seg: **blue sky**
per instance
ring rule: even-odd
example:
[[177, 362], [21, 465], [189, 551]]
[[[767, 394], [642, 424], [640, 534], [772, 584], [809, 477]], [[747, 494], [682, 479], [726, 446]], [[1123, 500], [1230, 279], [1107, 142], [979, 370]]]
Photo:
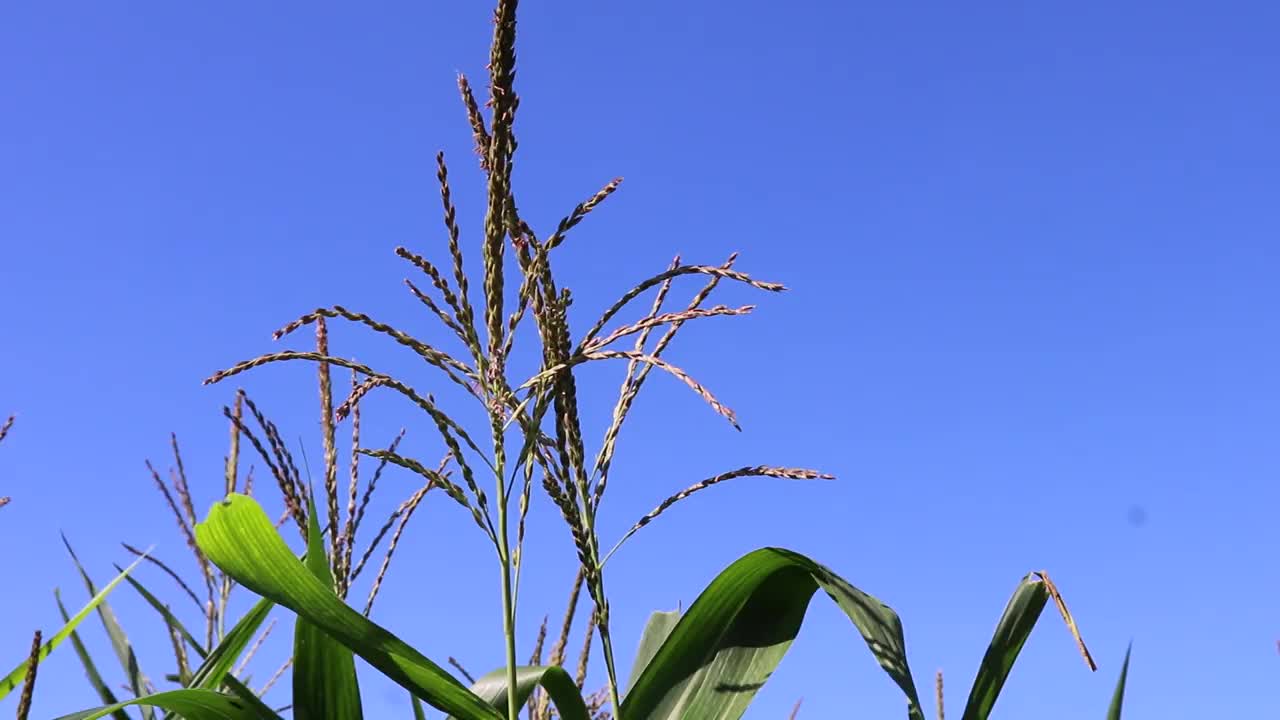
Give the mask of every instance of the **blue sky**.
[[[752, 317], [690, 325], [670, 353], [739, 413], [745, 432], [737, 434], [673, 379], [654, 377], [623, 437], [601, 525], [607, 541], [669, 493], [723, 469], [758, 463], [817, 466], [840, 477], [823, 485], [747, 479], [684, 503], [636, 537], [609, 567], [619, 654], [629, 659], [648, 611], [688, 604], [721, 567], [758, 545], [788, 546], [821, 560], [901, 612], [918, 684], [942, 667], [955, 713], [1007, 598], [1024, 572], [1047, 568], [1064, 592], [1102, 669], [1088, 674], [1061, 624], [1047, 611], [996, 709], [996, 717], [1101, 717], [1127, 642], [1136, 642], [1128, 718], [1264, 715], [1277, 710], [1276, 507], [1280, 225], [1276, 5], [1262, 2], [1090, 3], [1072, 5], [794, 2], [601, 4], [525, 2], [520, 25], [517, 183], [524, 212], [542, 231], [616, 174], [624, 188], [575, 232], [558, 261], [581, 332], [616, 295], [681, 253], [688, 262], [716, 263], [740, 249], [739, 268], [793, 288], [779, 297], [730, 288], [721, 301], [761, 305]], [[316, 305], [345, 303], [449, 345], [399, 281], [413, 271], [390, 252], [399, 243], [445, 259], [432, 162], [437, 149], [448, 153], [470, 257], [477, 262], [482, 183], [453, 84], [457, 70], [482, 78], [490, 28], [488, 3], [388, 3], [362, 8], [326, 3], [119, 4], [13, 3], [0, 12], [0, 235], [1, 239], [0, 410], [20, 415], [0, 454], [1, 535], [10, 587], [0, 595], [0, 647], [16, 661], [34, 628], [56, 626], [51, 589], [82, 599], [56, 533], [64, 529], [100, 580], [124, 557], [115, 542], [150, 545], [174, 563], [186, 558], [142, 461], [166, 462], [168, 432], [178, 432], [202, 504], [215, 500], [227, 434], [219, 412], [235, 386], [200, 387], [210, 371], [275, 348], [269, 332]], [[482, 539], [443, 497], [432, 497], [408, 533], [376, 616], [437, 659], [454, 654], [481, 671], [501, 663], [495, 571]], [[802, 717], [898, 717], [902, 702], [839, 612], [819, 597], [800, 638], [748, 717], [781, 717], [802, 696]], [[522, 616], [527, 644], [543, 613], [559, 614], [573, 569], [567, 534], [541, 497], [534, 510]], [[242, 382], [319, 466], [312, 368], [266, 368]], [[42, 669], [35, 716], [48, 718], [94, 702], [69, 647]], [[425, 420], [391, 398], [374, 398], [365, 417], [366, 437], [386, 439], [407, 425], [406, 445], [424, 456], [437, 453]], [[123, 594], [116, 604], [152, 676], [169, 670], [168, 647], [146, 610]], [[433, 382], [399, 347], [340, 327], [335, 350]], [[597, 438], [608, 419], [621, 366], [584, 372], [585, 420]], [[366, 674], [367, 707], [375, 717], [409, 717], [403, 693]], [[85, 637], [110, 660], [102, 629], [93, 623]], [[390, 494], [407, 496], [413, 479], [394, 473]]]

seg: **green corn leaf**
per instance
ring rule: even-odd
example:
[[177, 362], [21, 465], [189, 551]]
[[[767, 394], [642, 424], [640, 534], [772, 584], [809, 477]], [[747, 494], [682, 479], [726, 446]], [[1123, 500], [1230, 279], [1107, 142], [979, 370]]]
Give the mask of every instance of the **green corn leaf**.
[[160, 614], [166, 625], [176, 630], [194, 652], [202, 659], [207, 656], [208, 651], [173, 614], [168, 607], [135, 578], [129, 576], [124, 579], [135, 591], [139, 593], [150, 606]]
[[[156, 596], [149, 591], [139, 582], [130, 576], [125, 579], [161, 616], [169, 627], [173, 627], [202, 660], [207, 658], [209, 654], [189, 631]], [[223, 670], [222, 684], [235, 695], [252, 707], [260, 717], [279, 720], [279, 716], [273, 711], [243, 682], [225, 670]], [[252, 635], [256, 631], [256, 627], [241, 635], [233, 629], [232, 635], [234, 644], [240, 644], [242, 638]], [[229, 647], [226, 651], [232, 653], [232, 663], [244, 647], [243, 643], [239, 651]], [[190, 679], [194, 687], [195, 677]], [[177, 678], [169, 678], [176, 682]]]
[[1050, 596], [1046, 586], [1033, 574], [1029, 574], [1019, 583], [997, 625], [993, 638], [985, 655], [971, 689], [962, 720], [984, 720], [988, 717], [1019, 654], [1042, 612]]
[[[200, 667], [193, 672], [189, 688], [216, 691], [225, 684], [240, 688], [244, 692], [253, 693], [240, 685], [231, 674], [232, 667], [251, 641], [258, 629], [266, 619], [274, 604], [264, 597], [250, 609], [233, 627], [204, 659]], [[165, 716], [165, 720], [174, 720], [174, 715], [172, 710]]]
[[[87, 678], [102, 702], [106, 705], [116, 705], [119, 701], [103, 679], [77, 632], [72, 631], [70, 637], [73, 647], [85, 670]], [[54, 589], [55, 600], [64, 623], [69, 623], [71, 618], [62, 601], [59, 590]], [[128, 715], [122, 709], [111, 713], [115, 720], [131, 720]]]
[[216, 691], [230, 675], [230, 671], [237, 660], [247, 647], [275, 604], [264, 597], [250, 609], [232, 628], [206, 657], [200, 667], [193, 672], [191, 687]]
[[159, 693], [99, 708], [82, 711], [63, 716], [56, 720], [96, 720], [129, 706], [154, 707], [178, 714], [185, 720], [262, 720], [276, 716], [261, 716], [238, 698], [209, 690], [195, 689], [184, 689]]
[[[524, 666], [516, 668], [517, 704], [523, 705], [536, 688], [540, 687], [547, 692], [556, 708], [559, 717], [563, 720], [591, 720], [586, 705], [574, 680], [563, 668], [556, 666]], [[508, 695], [507, 671], [505, 667], [493, 671], [479, 678], [471, 687], [471, 691], [491, 704], [501, 712], [505, 712]]]
[[341, 601], [294, 556], [256, 501], [244, 495], [234, 494], [212, 508], [206, 521], [197, 525], [196, 532], [199, 546], [218, 567], [248, 589], [294, 611], [299, 617], [319, 627], [392, 680], [434, 707], [464, 720], [502, 720], [502, 714], [469, 690], [450, 674], [389, 632], [361, 615]]
[[[37, 661], [43, 661], [51, 652], [74, 632], [76, 628], [107, 596], [143, 559], [139, 558], [123, 572], [104, 587], [82, 608], [51, 638], [42, 645]], [[18, 666], [0, 680], [0, 701], [21, 684], [26, 674], [29, 660], [24, 659]]]
[[738, 719], [781, 660], [797, 634], [813, 594], [821, 587], [857, 627], [878, 663], [905, 693], [910, 720], [924, 720], [907, 661], [901, 623], [895, 612], [807, 557], [783, 549], [763, 548], [741, 558], [717, 576], [675, 626], [641, 672], [623, 701], [621, 717], [637, 720], [676, 720], [686, 718], [729, 720]]
[[630, 677], [625, 687], [631, 688], [675, 627], [679, 621], [681, 614], [677, 611], [657, 611], [651, 615], [642, 633], [636, 655], [632, 665]]
[[283, 720], [280, 716], [273, 710], [255, 693], [244, 683], [234, 677], [234, 675], [228, 674], [224, 679], [224, 684], [228, 690], [252, 710], [254, 711], [256, 716], [264, 720]]
[[[128, 680], [130, 689], [135, 697], [141, 697], [147, 694], [151, 688], [150, 682], [140, 668], [136, 654], [123, 629], [107, 601], [105, 600], [97, 606], [97, 612]], [[64, 533], [62, 541], [80, 574], [90, 596], [96, 595], [97, 591], [91, 578], [77, 556]], [[154, 711], [148, 706], [142, 706], [143, 720], [153, 720]]]
[[[319, 627], [299, 617], [295, 625], [293, 684], [293, 717], [297, 720], [329, 720], [335, 718], [346, 720], [361, 720], [362, 710], [353, 652], [329, 636]], [[317, 519], [314, 499], [309, 501], [308, 518], [308, 542], [305, 566], [332, 594], [333, 579], [325, 552], [324, 541]]]
[[1124, 698], [1131, 652], [1131, 643], [1126, 652], [1125, 658], [1122, 665], [1121, 671], [1107, 715], [1107, 720], [1121, 720], [1123, 702]]

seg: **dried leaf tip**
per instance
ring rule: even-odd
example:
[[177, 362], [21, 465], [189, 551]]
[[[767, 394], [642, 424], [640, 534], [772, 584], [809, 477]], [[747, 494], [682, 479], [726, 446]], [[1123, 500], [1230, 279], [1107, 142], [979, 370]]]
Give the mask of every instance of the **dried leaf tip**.
[[1097, 671], [1097, 666], [1091, 655], [1073, 618], [1067, 607], [1061, 594], [1045, 570], [1033, 573], [1044, 585], [1046, 590], [1054, 601], [1059, 612], [1073, 637], [1082, 656], [1091, 671]]

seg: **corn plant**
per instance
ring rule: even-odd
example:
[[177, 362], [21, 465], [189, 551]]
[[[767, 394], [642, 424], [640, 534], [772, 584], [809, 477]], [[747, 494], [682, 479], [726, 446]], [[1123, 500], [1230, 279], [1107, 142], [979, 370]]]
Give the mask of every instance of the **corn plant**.
[[[25, 659], [0, 679], [0, 701], [16, 689], [21, 687], [17, 716], [19, 720], [26, 720], [30, 710], [39, 663], [46, 658], [65, 640], [69, 638], [78, 643], [75, 631], [77, 626], [104, 603], [108, 593], [124, 580], [139, 560], [131, 568], [121, 570], [120, 574], [99, 592], [91, 593], [94, 597], [72, 617], [62, 607], [62, 614], [65, 625], [46, 640], [43, 632], [37, 629], [34, 633], [30, 650]], [[4, 441], [14, 424], [15, 416], [11, 415], [0, 426], [0, 442]], [[0, 508], [10, 503], [10, 497], [0, 497]]]
[[24, 660], [20, 662], [9, 672], [0, 678], [0, 701], [17, 689], [22, 688], [18, 710], [18, 717], [23, 720], [28, 712], [39, 664], [49, 657], [53, 651], [69, 638], [75, 638], [76, 628], [105, 601], [108, 594], [117, 587], [142, 560], [138, 559], [130, 566], [124, 569], [110, 582], [100, 590], [73, 616], [68, 616], [63, 610], [64, 624], [61, 628], [46, 639], [44, 634], [38, 630], [34, 633], [31, 649]]
[[[51, 640], [0, 683], [0, 699], [12, 689], [24, 669], [34, 677], [35, 668], [62, 640], [70, 640], [93, 690], [105, 704], [118, 704], [117, 691], [112, 688], [76, 628], [89, 614], [98, 614], [126, 680], [125, 691], [134, 698], [154, 694], [155, 685], [142, 669], [143, 665], [106, 596], [122, 582], [129, 584], [157, 612], [173, 642], [176, 670], [163, 677], [184, 687], [215, 687], [247, 696], [251, 692], [237, 678], [270, 631], [270, 626], [250, 645], [272, 605], [262, 601], [242, 617], [229, 632], [224, 626], [231, 589], [230, 578], [221, 577], [221, 591], [215, 591], [214, 571], [196, 545], [191, 529], [195, 519], [193, 502], [176, 437], [171, 438], [176, 465], [170, 472], [172, 488], [148, 462], [147, 467], [177, 520], [182, 535], [193, 551], [209, 593], [207, 603], [199, 598], [189, 582], [153, 553], [122, 543], [135, 560], [127, 570], [117, 565], [118, 576], [99, 591], [64, 534], [63, 542], [92, 600], [73, 617], [68, 614], [60, 589], [54, 591], [56, 605], [66, 624]], [[206, 626], [195, 633], [190, 632], [169, 603], [163, 602], [136, 577], [136, 568], [144, 563], [162, 570], [195, 604]], [[140, 708], [143, 720], [155, 717], [151, 706]], [[193, 671], [189, 663], [189, 656], [204, 663]], [[111, 713], [118, 720], [130, 717], [121, 709]], [[235, 674], [227, 664], [240, 658]], [[252, 482], [248, 477], [244, 489], [251, 490]]]
[[[164, 594], [131, 574], [123, 578], [157, 614], [171, 640], [173, 669], [161, 677], [181, 688], [214, 688], [261, 702], [293, 664], [292, 656], [285, 658], [256, 690], [250, 690], [250, 665], [274, 627], [275, 620], [267, 622], [270, 603], [259, 603], [238, 619], [229, 615], [230, 599], [239, 586], [213, 566], [195, 542], [193, 531], [196, 502], [176, 435], [170, 435], [172, 464], [163, 475], [148, 459], [146, 469], [176, 524], [179, 539], [192, 551], [195, 578], [182, 571], [177, 563], [162, 561], [154, 551], [145, 553], [127, 542], [120, 545], [141, 564], [158, 570], [174, 586], [180, 607], [195, 606], [194, 615], [160, 599]], [[218, 484], [221, 495], [237, 492], [253, 496], [255, 467], [262, 466], [279, 491], [284, 509], [275, 524], [305, 522], [305, 507], [298, 501], [308, 493], [302, 475], [283, 440], [284, 434], [246, 393], [237, 390], [233, 405], [222, 409], [230, 424], [230, 446]], [[325, 547], [329, 558], [345, 552], [346, 580], [343, 588], [349, 591], [366, 568], [378, 567], [364, 602], [364, 615], [369, 615], [386, 577], [398, 543], [426, 492], [417, 490], [395, 508], [358, 553], [356, 540], [388, 462], [381, 459], [369, 474], [359, 472], [360, 407], [356, 406], [351, 414], [350, 480], [340, 501], [347, 506], [340, 545]], [[140, 658], [104, 594], [90, 605], [102, 622], [125, 678], [126, 701], [155, 693], [155, 686], [141, 668], [154, 666], [154, 659]], [[106, 706], [122, 702], [77, 631], [68, 635], [90, 684]], [[91, 596], [97, 591], [92, 580], [64, 535], [63, 542]], [[140, 710], [144, 719], [152, 717], [150, 706], [116, 709], [111, 715], [119, 720], [130, 717], [129, 710]], [[569, 608], [564, 633], [552, 653], [562, 656], [574, 607]], [[60, 591], [55, 591], [55, 601], [65, 621], [70, 622]], [[324, 370], [319, 375], [322, 404], [330, 380]], [[579, 686], [586, 672], [586, 649], [579, 659]], [[393, 452], [405, 436], [402, 430], [387, 447]], [[381, 561], [370, 563], [385, 543]], [[337, 462], [336, 453], [327, 454], [326, 463]], [[255, 455], [242, 456], [245, 446], [254, 449]], [[34, 674], [35, 663], [19, 666]], [[22, 679], [16, 670], [9, 684]], [[451, 663], [466, 676], [460, 664], [450, 658]], [[322, 347], [328, 341], [322, 334], [317, 343]], [[234, 660], [234, 667], [222, 665], [229, 659]]]
[[[275, 332], [277, 340], [313, 325], [316, 348], [276, 351], [238, 363], [208, 378], [214, 384], [263, 365], [303, 361], [318, 367], [324, 452], [323, 508], [286, 461], [284, 446], [258, 450], [274, 474], [287, 504], [283, 520], [274, 520], [251, 495], [228, 481], [226, 495], [200, 523], [183, 507], [196, 553], [210, 564], [206, 604], [220, 605], [225, 588], [236, 584], [263, 598], [250, 615], [276, 604], [295, 613], [291, 708], [295, 719], [364, 717], [353, 658], [358, 656], [411, 694], [415, 717], [426, 717], [422, 703], [462, 720], [515, 719], [526, 707], [533, 718], [655, 720], [740, 717], [791, 645], [819, 588], [847, 615], [880, 665], [903, 694], [908, 719], [924, 720], [924, 709], [908, 662], [901, 622], [894, 611], [811, 558], [780, 548], [760, 548], [727, 566], [684, 613], [658, 613], [651, 618], [624, 686], [615, 653], [605, 569], [609, 560], [629, 539], [677, 503], [716, 485], [748, 476], [807, 481], [831, 478], [811, 468], [748, 464], [689, 485], [659, 503], [610, 546], [602, 543], [596, 523], [623, 425], [652, 370], [668, 374], [703, 398], [714, 412], [737, 427], [737, 415], [706, 387], [663, 355], [680, 329], [691, 323], [747, 315], [753, 306], [708, 305], [711, 294], [725, 281], [776, 294], [786, 288], [735, 270], [736, 254], [720, 264], [687, 264], [679, 260], [628, 289], [581, 334], [573, 332], [572, 295], [552, 266], [576, 228], [619, 188], [615, 179], [567, 213], [550, 233], [540, 237], [521, 214], [511, 178], [515, 151], [516, 0], [498, 0], [489, 63], [488, 98], [483, 109], [464, 76], [458, 84], [487, 189], [477, 278], [482, 302], [475, 307], [444, 155], [436, 157], [450, 272], [416, 251], [400, 247], [395, 252], [424, 276], [428, 291], [407, 279], [407, 287], [460, 349], [451, 353], [370, 316], [335, 304], [309, 312]], [[468, 684], [350, 604], [353, 530], [360, 512], [355, 489], [348, 492], [344, 519], [337, 476], [335, 426], [355, 416], [363, 399], [372, 392], [393, 392], [421, 410], [445, 457], [437, 463], [354, 442], [356, 455], [398, 466], [423, 478], [416, 498], [436, 489], [467, 514], [494, 552], [500, 571], [505, 664]], [[559, 510], [575, 549], [591, 611], [589, 625], [603, 657], [605, 686], [598, 701], [589, 701], [578, 678], [563, 668], [563, 646], [542, 664], [521, 665], [516, 658], [516, 614], [528, 509], [539, 489]], [[236, 639], [241, 619], [182, 688], [137, 696], [64, 717], [91, 720], [134, 706], [161, 708], [189, 719], [280, 717], [253, 693], [226, 686], [227, 669], [248, 641]], [[1051, 598], [1091, 668], [1093, 663], [1060, 594], [1046, 572], [1023, 577], [1002, 616], [966, 701], [965, 720], [987, 718], [1028, 635]], [[347, 321], [396, 342], [482, 407], [487, 422], [472, 428], [399, 377], [329, 351], [327, 321]], [[625, 366], [624, 378], [598, 448], [588, 456], [575, 375], [586, 365], [611, 362]], [[510, 364], [517, 338], [532, 336], [539, 369], [519, 377]], [[681, 311], [665, 309], [676, 280], [696, 276], [704, 281]], [[330, 373], [335, 366], [353, 372], [352, 389], [335, 407]], [[300, 558], [280, 534], [279, 525], [292, 520], [307, 548]], [[648, 292], [650, 307], [628, 323], [615, 319]], [[224, 626], [223, 616], [210, 610], [205, 622]]]
[[[171, 640], [173, 669], [162, 677], [181, 688], [214, 688], [259, 701], [278, 683], [293, 662], [292, 655], [282, 661], [256, 691], [249, 688], [250, 665], [272, 631], [276, 620], [267, 621], [272, 604], [261, 601], [239, 619], [229, 616], [230, 599], [238, 587], [235, 581], [212, 565], [197, 544], [194, 532], [196, 503], [176, 435], [169, 438], [173, 461], [166, 478], [147, 460], [146, 469], [176, 523], [179, 538], [190, 548], [196, 572], [194, 579], [153, 552], [145, 553], [127, 542], [121, 545], [127, 552], [171, 580], [182, 607], [195, 606], [195, 618], [159, 598], [163, 595], [133, 576], [123, 578], [157, 614]], [[305, 508], [298, 499], [306, 496], [306, 485], [279, 429], [246, 393], [237, 390], [233, 405], [222, 409], [230, 424], [230, 446], [219, 481], [219, 496], [233, 493], [254, 494], [254, 457], [242, 458], [242, 447], [250, 446], [280, 492], [284, 507], [275, 524], [296, 523], [305, 528]], [[395, 509], [360, 553], [355, 553], [357, 534], [388, 462], [378, 462], [371, 475], [359, 473], [358, 454], [352, 452], [349, 487], [344, 491], [347, 514], [340, 545], [326, 547], [327, 556], [345, 559], [344, 590], [348, 590], [366, 567], [379, 567], [364, 606], [369, 615], [391, 562], [395, 548], [424, 493], [418, 490]], [[141, 668], [155, 666], [140, 659], [108, 602], [103, 599], [94, 604], [127, 681], [128, 700], [155, 694], [155, 686]], [[77, 633], [69, 635], [90, 684], [106, 706], [121, 702]], [[64, 543], [91, 596], [95, 593], [94, 583], [64, 535]], [[360, 412], [356, 407], [352, 420], [352, 448], [359, 445]], [[391, 538], [380, 563], [369, 563], [386, 539]], [[150, 706], [138, 707], [144, 720], [153, 717]], [[130, 717], [123, 707], [111, 713], [118, 720]], [[326, 452], [326, 464], [337, 464], [336, 455]], [[61, 594], [55, 591], [55, 599], [65, 618]], [[403, 432], [388, 445], [393, 452], [403, 436]], [[320, 376], [322, 392], [328, 385], [327, 372]], [[229, 659], [236, 665], [222, 667]]]

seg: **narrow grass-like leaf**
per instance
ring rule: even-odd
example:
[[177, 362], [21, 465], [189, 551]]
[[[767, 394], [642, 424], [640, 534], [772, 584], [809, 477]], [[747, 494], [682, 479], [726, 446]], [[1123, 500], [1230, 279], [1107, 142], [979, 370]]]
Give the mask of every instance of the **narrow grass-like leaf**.
[[422, 702], [415, 696], [410, 694], [414, 716], [414, 720], [426, 720], [426, 714]]
[[[130, 688], [135, 697], [141, 697], [149, 693], [151, 688], [150, 683], [139, 666], [136, 654], [123, 629], [107, 601], [103, 600], [97, 607], [97, 612], [128, 680]], [[91, 578], [79, 560], [65, 535], [61, 538], [80, 575], [90, 596], [96, 595], [97, 591]], [[142, 711], [144, 720], [150, 720], [155, 716], [150, 707], [143, 706]]]
[[168, 627], [175, 629], [191, 648], [203, 659], [208, 655], [208, 651], [186, 628], [163, 602], [147, 589], [137, 580], [127, 575], [126, 580], [161, 617]]
[[360, 656], [388, 677], [436, 708], [466, 720], [501, 720], [502, 715], [466, 688], [450, 674], [383, 628], [368, 620], [341, 601], [296, 558], [276, 532], [271, 521], [254, 499], [242, 495], [232, 495], [214, 506], [205, 522], [198, 525], [196, 532], [199, 544], [217, 566], [248, 589], [292, 610], [305, 620], [319, 627]]
[[986, 720], [989, 715], [1020, 652], [1041, 614], [1050, 596], [1046, 586], [1031, 573], [1020, 582], [997, 625], [993, 638], [983, 659], [968, 698], [962, 720]]
[[232, 675], [228, 675], [223, 681], [228, 690], [255, 711], [258, 716], [265, 720], [282, 720], [278, 714], [273, 710], [250, 688]]
[[646, 624], [641, 636], [629, 679], [626, 686], [628, 690], [633, 687], [640, 675], [669, 636], [679, 622], [681, 615], [680, 611], [657, 611], [652, 614]]
[[[193, 674], [189, 688], [217, 691], [225, 684], [235, 687], [237, 691], [246, 690], [230, 673], [232, 668], [268, 615], [274, 604], [269, 599], [263, 598], [250, 609], [208, 654], [201, 665]], [[172, 711], [165, 716], [165, 720], [173, 720]]]
[[[76, 628], [107, 596], [141, 561], [140, 557], [123, 572], [104, 587], [82, 608], [51, 638], [42, 645], [38, 660], [43, 661], [51, 652], [74, 632]], [[0, 680], [0, 701], [20, 685], [27, 671], [28, 661], [26, 659]]]
[[1122, 708], [1127, 681], [1127, 676], [1132, 648], [1131, 644], [1127, 649], [1118, 680], [1107, 715], [1107, 720], [1121, 720]]
[[745, 555], [719, 574], [686, 612], [641, 673], [622, 703], [622, 717], [649, 720], [672, 720], [687, 718], [732, 720], [740, 717], [787, 651], [798, 632], [813, 594], [821, 587], [855, 625], [880, 665], [906, 695], [910, 720], [923, 720], [923, 714], [907, 661], [900, 619], [891, 609], [807, 557], [782, 549], [764, 548]]
[[207, 656], [202, 664], [193, 674], [192, 687], [213, 690], [218, 689], [229, 676], [231, 669], [267, 617], [274, 604], [270, 599], [264, 598], [256, 603], [232, 628]]
[[[126, 576], [126, 580], [162, 617], [168, 626], [174, 629], [196, 653], [202, 660], [208, 657], [209, 653], [163, 603], [140, 583], [130, 576]], [[261, 718], [279, 718], [246, 684], [224, 670], [221, 682], [227, 689], [254, 708]], [[242, 645], [244, 637], [252, 634], [252, 630], [242, 633], [233, 628], [232, 634], [228, 635], [234, 645]], [[225, 652], [231, 653], [232, 660], [240, 654], [240, 650], [234, 650], [231, 645]], [[264, 605], [269, 612], [271, 604]], [[190, 681], [194, 686], [195, 676]], [[266, 616], [265, 611], [262, 616], [263, 621]], [[109, 704], [116, 701], [103, 701]], [[255, 612], [258, 608], [250, 611]]]
[[[353, 654], [350, 650], [329, 636], [319, 627], [299, 617], [295, 624], [294, 642], [293, 701], [293, 717], [297, 720], [360, 720], [363, 716]], [[308, 543], [305, 564], [308, 571], [332, 593], [333, 579], [325, 552], [324, 540], [318, 521], [314, 499], [310, 499], [308, 511]]]
[[[102, 702], [106, 705], [116, 705], [119, 700], [104, 680], [80, 638], [77, 632], [73, 631], [70, 636], [73, 647], [83, 666], [88, 680]], [[71, 618], [62, 601], [59, 590], [54, 589], [55, 600], [64, 623], [69, 623]], [[123, 710], [117, 710], [111, 714], [117, 720], [131, 720]]]
[[[549, 695], [560, 719], [565, 720], [591, 720], [580, 690], [568, 672], [557, 666], [522, 666], [516, 668], [517, 705], [523, 706], [534, 691], [540, 687]], [[479, 678], [471, 687], [471, 691], [503, 712], [506, 708], [508, 696], [507, 670], [504, 666]]]
[[261, 716], [238, 698], [209, 690], [193, 689], [182, 689], [159, 693], [99, 708], [77, 712], [57, 718], [57, 720], [96, 720], [130, 706], [155, 707], [179, 714], [186, 720], [261, 720], [275, 716]]

